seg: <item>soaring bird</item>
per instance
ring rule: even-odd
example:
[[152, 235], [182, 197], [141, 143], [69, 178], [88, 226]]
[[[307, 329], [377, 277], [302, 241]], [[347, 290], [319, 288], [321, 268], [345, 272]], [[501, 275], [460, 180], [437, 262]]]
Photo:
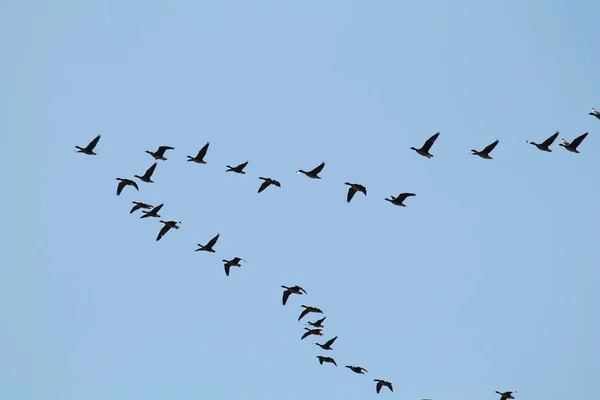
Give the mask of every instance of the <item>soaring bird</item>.
[[301, 338], [301, 340], [305, 339], [307, 337], [312, 335], [323, 336], [322, 330], [319, 328], [314, 329], [310, 329], [305, 327], [304, 329], [308, 332], [305, 332]]
[[95, 147], [100, 139], [101, 135], [99, 135], [93, 139], [85, 148], [83, 148], [79, 146], [75, 146], [77, 152], [83, 153], [89, 155], [95, 155], [97, 154], [93, 151]]
[[188, 163], [190, 161], [202, 164], [206, 164], [206, 161], [204, 161], [204, 158], [207, 152], [209, 146], [209, 142], [207, 142], [199, 151], [196, 157], [188, 156], [190, 155], [187, 156], [188, 160], [187, 159]]
[[552, 151], [549, 147], [555, 141], [559, 134], [559, 131], [556, 131], [555, 133], [540, 144], [536, 143], [532, 141], [525, 141], [528, 143], [535, 146], [540, 150], [547, 152], [552, 152]]
[[377, 382], [376, 386], [376, 390], [378, 394], [379, 393], [382, 387], [384, 386], [388, 387], [393, 393], [393, 390], [392, 383], [387, 381], [378, 379], [375, 379], [373, 380]]
[[588, 132], [585, 132], [585, 133], [575, 139], [570, 143], [568, 142], [563, 138], [561, 138], [562, 142], [558, 145], [565, 147], [568, 151], [575, 153], [579, 153], [578, 149], [577, 148], [585, 138], [588, 134]]
[[258, 178], [265, 181], [261, 184], [261, 185], [258, 190], [258, 193], [260, 193], [264, 190], [270, 185], [274, 185], [278, 187], [281, 187], [280, 182], [271, 178], [260, 177]]
[[331, 339], [324, 344], [315, 343], [315, 345], [317, 345], [323, 349], [324, 350], [333, 350], [330, 346], [334, 343], [338, 336], [335, 336], [335, 337]]
[[168, 150], [174, 150], [174, 148], [169, 146], [160, 146], [156, 152], [148, 151], [145, 152], [151, 155], [157, 160], [166, 160], [168, 159], [164, 157], [164, 153]]
[[510, 391], [502, 392], [496, 391], [494, 392], [501, 395], [501, 396], [500, 400], [514, 399], [514, 396], [511, 394], [514, 393], [518, 393], [515, 391]]
[[245, 162], [240, 164], [234, 167], [227, 165], [226, 166], [228, 169], [224, 172], [234, 172], [240, 174], [244, 174], [246, 173], [242, 170], [247, 166], [248, 162], [248, 161]]
[[406, 205], [402, 203], [406, 200], [406, 198], [413, 196], [417, 196], [413, 193], [402, 193], [395, 197], [392, 195], [390, 195], [390, 198], [386, 198], [384, 199], [388, 201], [395, 205], [399, 206], [406, 207]]
[[297, 294], [301, 295], [304, 294], [302, 293], [307, 294], [305, 290], [301, 287], [296, 285], [296, 286], [289, 287], [285, 286], [280, 286], [285, 289], [286, 289], [283, 293], [282, 301], [283, 305], [285, 305], [287, 301], [289, 296], [292, 294]]
[[159, 218], [161, 217], [158, 213], [162, 207], [163, 207], [164, 203], [161, 203], [161, 204], [153, 208], [149, 211], [142, 211], [143, 215], [139, 218], [155, 217]]
[[152, 174], [153, 174], [155, 169], [157, 165], [156, 161], [151, 167], [149, 167], [143, 176], [135, 175], [133, 176], [144, 182], [149, 183], [153, 183], [153, 181], [151, 179]]
[[223, 259], [225, 272], [227, 276], [229, 276], [230, 268], [233, 266], [241, 267], [240, 261], [247, 261], [237, 257], [236, 257], [231, 260], [227, 260]]
[[472, 155], [476, 155], [484, 159], [492, 159], [492, 158], [489, 154], [497, 145], [500, 141], [498, 139], [491, 144], [485, 147], [482, 151], [478, 151], [473, 149], [471, 149]]
[[323, 169], [325, 165], [325, 162], [322, 162], [320, 165], [309, 171], [308, 172], [301, 169], [296, 172], [298, 173], [302, 173], [306, 175], [308, 177], [314, 179], [322, 179], [318, 175]]
[[365, 372], [369, 373], [368, 372], [365, 368], [357, 366], [346, 365], [345, 367], [350, 369], [352, 371], [358, 374], [364, 374]]
[[130, 214], [134, 212], [139, 209], [149, 209], [153, 207], [152, 205], [141, 202], [134, 201], [131, 203], [135, 204], [132, 209], [131, 208]]
[[362, 193], [366, 196], [367, 195], [367, 191], [365, 187], [365, 186], [359, 184], [346, 182], [344, 184], [350, 186], [348, 190], [347, 199], [348, 204], [352, 199], [353, 198], [355, 193], [357, 192], [361, 192]]
[[118, 184], [117, 191], [117, 195], [120, 195], [124, 187], [129, 185], [135, 187], [139, 192], [139, 188], [136, 182], [132, 180], [124, 178], [115, 178], [121, 182]]
[[331, 363], [335, 365], [337, 368], [337, 365], [334, 359], [330, 357], [324, 356], [316, 356], [318, 359], [320, 364], [323, 365], [323, 363]]
[[302, 305], [301, 307], [305, 308], [304, 309], [301, 313], [299, 317], [298, 316], [298, 321], [302, 319], [303, 317], [309, 313], [318, 313], [323, 314], [322, 310], [319, 309], [319, 308], [311, 306]]
[[600, 111], [596, 110], [597, 109], [592, 108], [591, 112], [587, 113], [590, 115], [594, 116], [599, 119], [600, 119]]
[[428, 158], [432, 158], [434, 156], [428, 152], [430, 151], [430, 150], [432, 146], [440, 134], [439, 130], [437, 133], [436, 133], [426, 141], [420, 149], [413, 147], [409, 148], [415, 150], [418, 154]]
[[325, 326], [321, 323], [323, 323], [326, 318], [327, 317], [324, 317], [314, 322], [307, 322], [307, 324], [312, 326], [316, 328], [318, 327], [322, 328]]
[[219, 232], [218, 234], [211, 239], [206, 245], [198, 244], [199, 248], [194, 251], [206, 251], [210, 252], [215, 253], [215, 251], [213, 247], [217, 242], [220, 236]]
[[177, 226], [178, 222], [179, 224], [182, 222], [178, 221], [174, 221], [170, 220], [171, 221], [165, 221], [161, 220], [160, 222], [164, 224], [164, 225], [160, 231], [155, 241], [159, 241], [171, 228], [179, 229], [179, 226]]

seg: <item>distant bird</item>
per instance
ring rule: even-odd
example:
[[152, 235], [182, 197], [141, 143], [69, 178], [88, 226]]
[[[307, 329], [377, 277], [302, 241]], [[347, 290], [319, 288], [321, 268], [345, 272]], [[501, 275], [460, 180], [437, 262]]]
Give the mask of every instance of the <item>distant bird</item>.
[[387, 381], [378, 379], [375, 379], [373, 380], [377, 382], [376, 389], [377, 393], [379, 393], [382, 387], [384, 386], [388, 387], [393, 393], [393, 390], [392, 383], [391, 383]]
[[136, 182], [132, 180], [124, 178], [115, 178], [121, 182], [118, 185], [117, 191], [117, 195], [120, 195], [124, 187], [129, 186], [127, 185], [132, 186], [136, 188], [139, 192], [139, 188]]
[[157, 165], [156, 161], [151, 167], [147, 169], [147, 170], [143, 176], [135, 175], [133, 176], [144, 182], [149, 183], [153, 183], [153, 181], [151, 179], [152, 174], [153, 174], [155, 169]]
[[492, 158], [489, 154], [497, 145], [499, 143], [498, 139], [491, 144], [486, 147], [481, 151], [479, 151], [472, 149], [471, 152], [472, 155], [476, 155], [484, 159], [492, 159]]
[[206, 251], [210, 252], [215, 253], [215, 250], [213, 248], [220, 236], [219, 232], [218, 234], [211, 239], [206, 245], [198, 244], [196, 244], [200, 247], [194, 251]]
[[244, 174], [246, 173], [242, 170], [247, 166], [248, 162], [248, 161], [245, 162], [240, 164], [234, 167], [229, 166], [231, 165], [226, 165], [227, 168], [226, 172], [234, 172], [240, 174]]
[[298, 321], [300, 321], [303, 317], [309, 313], [318, 313], [322, 314], [323, 312], [319, 308], [311, 306], [302, 305], [301, 307], [305, 308], [304, 309], [301, 313], [299, 317], [298, 316]]
[[514, 396], [511, 394], [513, 393], [517, 393], [517, 391], [510, 391], [502, 392], [496, 391], [494, 392], [501, 395], [501, 396], [500, 400], [514, 399]]
[[151, 155], [157, 160], [166, 160], [168, 159], [164, 157], [164, 153], [168, 150], [174, 150], [174, 148], [169, 146], [160, 146], [156, 152], [148, 151], [145, 152]]
[[310, 329], [305, 327], [304, 329], [308, 332], [305, 332], [301, 338], [301, 340], [305, 339], [307, 337], [312, 335], [323, 336], [322, 330], [318, 328], [314, 329]]
[[131, 208], [130, 214], [134, 212], [139, 209], [149, 209], [153, 207], [152, 205], [141, 202], [134, 201], [131, 203], [135, 204], [132, 209]]
[[204, 158], [207, 152], [209, 146], [209, 142], [207, 142], [199, 151], [196, 157], [188, 156], [190, 155], [187, 156], [188, 160], [187, 159], [188, 163], [190, 161], [202, 164], [206, 164], [206, 161], [204, 161]]
[[402, 203], [406, 200], [406, 198], [413, 196], [417, 196], [413, 193], [402, 193], [395, 197], [392, 195], [390, 195], [390, 198], [386, 198], [384, 199], [388, 201], [395, 205], [399, 206], [406, 207], [406, 205]]
[[323, 169], [325, 165], [325, 162], [322, 162], [321, 164], [310, 171], [305, 171], [301, 169], [297, 171], [297, 173], [301, 173], [312, 179], [322, 179], [318, 175]]
[[331, 346], [335, 341], [338, 337], [339, 336], [335, 336], [335, 337], [331, 339], [324, 344], [315, 343], [315, 345], [317, 345], [323, 349], [324, 350], [333, 350], [331, 347]]
[[261, 184], [261, 185], [258, 190], [258, 193], [260, 193], [264, 190], [270, 185], [274, 185], [278, 187], [281, 187], [280, 182], [279, 182], [276, 180], [269, 178], [260, 177], [258, 178], [265, 181]]
[[532, 141], [531, 142], [526, 140], [526, 142], [537, 147], [540, 150], [547, 152], [552, 152], [552, 151], [549, 147], [555, 141], [559, 134], [559, 131], [556, 131], [555, 133], [540, 144], [536, 143]]
[[346, 365], [345, 367], [350, 369], [352, 371], [358, 374], [364, 374], [366, 371], [368, 374], [368, 371], [364, 368], [357, 366]]
[[324, 362], [325, 363], [331, 363], [335, 365], [337, 368], [337, 365], [334, 359], [330, 357], [324, 356], [316, 356], [319, 360], [319, 362], [322, 366]]
[[324, 317], [314, 322], [307, 322], [307, 324], [312, 326], [315, 327], [321, 327], [319, 328], [325, 327], [322, 324], [326, 318], [327, 317]]
[[568, 142], [563, 138], [561, 138], [562, 142], [558, 145], [565, 147], [565, 149], [571, 152], [575, 153], [579, 153], [580, 152], [576, 149], [586, 137], [588, 134], [588, 132], [585, 132], [585, 133], [575, 139], [570, 143]]
[[364, 194], [366, 197], [367, 193], [367, 192], [366, 188], [362, 185], [354, 183], [345, 182], [345, 185], [349, 185], [350, 186], [348, 190], [347, 199], [348, 204], [352, 199], [354, 195], [356, 192], [360, 192]]
[[247, 261], [237, 257], [236, 257], [231, 260], [227, 260], [223, 259], [225, 272], [227, 276], [229, 276], [230, 268], [233, 266], [241, 267], [240, 261]]
[[161, 217], [158, 213], [163, 206], [164, 204], [165, 203], [161, 203], [161, 204], [153, 208], [149, 211], [142, 211], [143, 214], [145, 214], [141, 216], [140, 219], [150, 217], [155, 217], [159, 218]]
[[160, 231], [155, 241], [159, 241], [171, 228], [178, 229], [179, 229], [179, 226], [177, 226], [178, 222], [179, 224], [182, 222], [178, 221], [174, 221], [170, 220], [171, 221], [165, 221], [161, 220], [160, 222], [164, 224], [164, 225]]
[[592, 108], [591, 112], [587, 113], [590, 115], [594, 116], [599, 119], [600, 119], [600, 111], [596, 110], [597, 109]]
[[94, 149], [101, 137], [101, 135], [99, 135], [93, 139], [85, 148], [83, 148], [79, 146], [75, 146], [77, 152], [83, 153], [89, 155], [95, 155], [97, 154], [93, 151]]
[[286, 287], [288, 286], [280, 286], [285, 289], [286, 289], [283, 293], [282, 303], [285, 305], [287, 301], [289, 296], [292, 294], [297, 294], [301, 295], [304, 294], [302, 293], [307, 294], [305, 290], [302, 287], [298, 286]]
[[414, 150], [419, 154], [423, 156], [428, 158], [432, 158], [434, 156], [428, 152], [430, 151], [430, 150], [432, 146], [440, 134], [440, 132], [437, 132], [425, 142], [423, 146], [419, 149], [418, 149], [414, 147], [409, 148]]

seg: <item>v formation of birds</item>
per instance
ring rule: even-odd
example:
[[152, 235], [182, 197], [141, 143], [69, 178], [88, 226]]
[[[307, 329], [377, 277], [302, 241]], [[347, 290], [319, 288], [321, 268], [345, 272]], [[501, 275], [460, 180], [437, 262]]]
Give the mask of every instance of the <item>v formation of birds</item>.
[[[143, 175], [134, 175], [139, 181], [147, 183], [154, 183], [151, 179], [159, 161], [166, 161], [165, 153], [169, 150], [176, 150], [170, 146], [161, 146], [155, 151], [145, 151], [157, 161], [147, 169]], [[143, 202], [134, 201], [130, 214], [142, 209], [141, 218], [161, 218], [159, 212], [164, 204], [154, 206]], [[304, 327], [303, 340], [311, 336], [323, 336], [325, 316], [316, 320], [307, 322], [308, 327]], [[431, 149], [441, 133], [437, 132], [419, 148], [409, 147], [423, 157], [432, 158]], [[589, 133], [587, 131], [569, 142], [563, 138], [559, 145], [573, 153], [579, 153], [578, 148]], [[286, 305], [291, 295], [307, 295], [306, 291], [298, 285], [290, 286], [283, 285], [282, 305]], [[160, 241], [171, 229], [179, 229], [180, 221], [159, 219], [162, 226], [155, 240]], [[346, 200], [349, 204], [357, 192], [367, 196], [367, 188], [359, 183], [344, 182], [348, 187]], [[526, 142], [545, 152], [553, 152], [550, 148], [559, 135], [558, 131], [540, 143], [528, 140]], [[493, 159], [490, 154], [500, 142], [496, 140], [481, 150], [472, 149], [471, 154], [486, 159]], [[307, 171], [301, 169], [296, 172], [312, 179], [322, 179], [319, 175], [327, 164], [323, 162], [314, 168]], [[398, 193], [400, 194], [383, 199], [397, 206], [406, 207], [404, 203], [408, 197], [417, 196], [413, 193]], [[97, 155], [94, 150], [102, 135], [98, 135], [85, 147], [75, 146], [78, 152], [88, 155]], [[209, 141], [199, 151], [196, 156], [187, 156], [187, 161], [202, 164], [206, 164], [205, 158], [209, 148]], [[131, 186], [139, 191], [139, 187], [136, 181], [132, 179], [117, 177], [118, 183], [116, 194], [120, 195], [126, 186]], [[205, 244], [198, 244], [196, 251], [217, 252], [214, 248], [220, 237], [219, 232]], [[257, 190], [259, 194], [271, 186], [281, 187], [281, 182], [269, 177], [259, 177], [262, 182]], [[298, 318], [298, 322], [311, 313], [320, 316], [324, 314], [320, 308], [313, 306], [301, 305], [302, 310]], [[229, 260], [223, 259], [225, 275], [230, 276], [231, 267], [241, 267], [240, 262], [245, 260], [237, 256]], [[380, 379], [374, 379], [376, 392], [380, 393], [384, 387], [393, 392], [392, 382]], [[248, 164], [248, 160], [235, 166], [227, 165], [225, 171], [241, 174], [246, 174], [244, 169]], [[313, 343], [323, 351], [331, 351], [338, 336], [334, 336], [323, 343]], [[337, 361], [332, 357], [318, 354], [316, 357], [320, 365], [331, 364], [337, 367]], [[362, 375], [369, 372], [363, 366], [347, 365], [344, 367], [353, 373]], [[514, 399], [513, 393], [517, 391], [494, 392], [500, 395], [500, 400]], [[593, 108], [588, 114], [600, 120], [600, 111]]]

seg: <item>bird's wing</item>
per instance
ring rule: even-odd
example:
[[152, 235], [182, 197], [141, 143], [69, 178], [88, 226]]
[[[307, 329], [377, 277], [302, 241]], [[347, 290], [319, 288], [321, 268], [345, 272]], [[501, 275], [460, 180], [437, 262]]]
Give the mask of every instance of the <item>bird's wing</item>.
[[333, 358], [331, 358], [331, 362], [337, 367], [337, 364]]
[[130, 214], [139, 209], [143, 207], [143, 205], [141, 204], [135, 203], [135, 204], [132, 209], [131, 208]]
[[440, 134], [440, 132], [438, 132], [435, 134], [426, 141], [423, 146], [423, 150], [427, 151], [428, 152]]
[[149, 169], [148, 167], [148, 169], [144, 175], [146, 178], [150, 178], [154, 172], [155, 169], [157, 165], [156, 161]]
[[156, 214], [157, 212], [161, 210], [160, 209], [164, 206], [164, 203], [161, 203], [161, 204], [155, 207], [150, 211]]
[[307, 293], [303, 288], [298, 286], [299, 290], [303, 292], [305, 293], [303, 294], [307, 294]]
[[161, 229], [158, 235], [156, 240], [159, 241], [167, 232], [170, 228], [171, 226], [167, 224], [165, 224]]
[[220, 235], [221, 234], [218, 234], [210, 240], [207, 244], [207, 245], [205, 246], [210, 248], [214, 246], [218, 240]]
[[558, 130], [557, 132], [556, 130], [555, 134], [554, 134], [547, 139], [542, 143], [542, 146], [549, 147], [555, 141], [559, 134]]
[[352, 199], [353, 198], [355, 193], [356, 193], [356, 190], [352, 186], [348, 189], [347, 200], [348, 204]]
[[381, 381], [377, 381], [376, 389], [377, 393], [380, 393], [381, 387], [382, 389], [383, 383]]
[[136, 190], [140, 191], [139, 190], [139, 188], [136, 182], [131, 180], [128, 182], [137, 189]]
[[401, 202], [402, 202], [407, 198], [413, 196], [415, 196], [415, 194], [411, 193], [400, 193], [396, 199], [397, 200]]
[[289, 290], [285, 290], [283, 293], [282, 301], [283, 305], [285, 305], [291, 293]]
[[298, 318], [298, 322], [300, 320], [306, 315], [310, 312], [308, 308], [304, 309]]
[[315, 174], [319, 174], [323, 169], [325, 165], [325, 162], [322, 162], [319, 166], [315, 167], [310, 173]]
[[126, 182], [122, 180], [121, 180], [118, 185], [117, 191], [117, 195], [120, 195], [123, 189], [126, 185]]
[[491, 144], [485, 147], [485, 149], [481, 152], [487, 154], [488, 154], [496, 147], [499, 142], [499, 140], [496, 140]]
[[311, 335], [313, 333], [310, 331], [305, 332], [302, 336], [301, 339], [302, 340]]
[[198, 153], [197, 158], [202, 159], [203, 159], [207, 152], [209, 146], [209, 142], [207, 142], [200, 150]]
[[359, 190], [360, 191], [365, 195], [367, 195], [367, 190], [365, 186], [361, 185], [357, 185]]
[[315, 323], [319, 325], [323, 323], [326, 318], [327, 317], [324, 317], [320, 319], [315, 322]]
[[387, 387], [388, 386], [390, 390], [391, 391], [393, 392], [393, 388], [392, 383], [388, 382], [388, 383]]
[[245, 168], [247, 166], [248, 162], [248, 161], [245, 162], [240, 164], [235, 168], [241, 170]]
[[261, 185], [258, 190], [258, 193], [260, 193], [267, 188], [270, 184], [271, 183], [267, 180], [265, 180]]
[[571, 147], [576, 148], [578, 147], [588, 134], [588, 132], [585, 132], [585, 133], [573, 140], [572, 144], [571, 142]]
[[273, 180], [272, 179], [272, 184], [273, 184], [278, 187], [281, 187], [281, 185], [279, 181]]
[[101, 135], [99, 135], [95, 138], [88, 144], [87, 149], [89, 150], [93, 150], [97, 144], [100, 139]]
[[229, 263], [225, 263], [224, 267], [226, 275], [227, 276], [229, 276], [230, 268], [231, 267]]
[[332, 345], [335, 341], [337, 338], [337, 336], [331, 339], [327, 342], [325, 344], [326, 347], [328, 347]]

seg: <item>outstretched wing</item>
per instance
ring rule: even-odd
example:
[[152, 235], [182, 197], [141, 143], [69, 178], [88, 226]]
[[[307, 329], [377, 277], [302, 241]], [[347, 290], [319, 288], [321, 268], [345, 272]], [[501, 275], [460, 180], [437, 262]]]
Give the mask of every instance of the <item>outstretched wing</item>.
[[270, 184], [271, 183], [267, 180], [265, 180], [261, 185], [258, 190], [258, 193], [260, 193], [266, 189]]
[[396, 199], [396, 200], [402, 202], [407, 198], [413, 196], [417, 196], [413, 193], [400, 193]]
[[556, 132], [542, 143], [542, 146], [547, 147], [548, 147], [553, 144], [554, 140], [555, 141], [559, 134], [559, 131], [556, 131]]
[[305, 308], [302, 312], [298, 318], [298, 322], [299, 321], [310, 312], [308, 308]]
[[224, 267], [226, 275], [227, 276], [229, 276], [230, 270], [231, 265], [229, 263], [225, 263]]
[[156, 161], [149, 169], [148, 167], [148, 169], [144, 175], [147, 178], [151, 178], [152, 174], [153, 174], [155, 169], [157, 165]]
[[588, 132], [585, 132], [585, 133], [573, 140], [572, 144], [571, 142], [571, 147], [576, 148], [578, 147], [588, 134]]
[[159, 158], [160, 157], [164, 156], [165, 151], [170, 149], [174, 149], [173, 147], [167, 146], [160, 146], [157, 151], [156, 154]]
[[440, 132], [438, 132], [435, 134], [426, 141], [423, 146], [423, 150], [424, 150], [428, 152], [440, 134]]
[[485, 147], [485, 149], [481, 152], [487, 154], [488, 154], [496, 147], [499, 142], [499, 140], [496, 140], [491, 144]]
[[380, 381], [378, 381], [376, 387], [377, 394], [378, 393], [380, 393], [381, 387], [382, 389], [383, 383]]
[[167, 224], [165, 224], [160, 231], [156, 239], [156, 241], [158, 241], [167, 233], [171, 226]]
[[198, 153], [197, 158], [199, 159], [203, 159], [205, 156], [207, 152], [209, 146], [209, 142], [207, 142], [200, 150]]
[[338, 336], [336, 336], [325, 343], [325, 347], [329, 347], [336, 341], [337, 337]]
[[[283, 305], [285, 305], [291, 293], [289, 290], [285, 290], [283, 293], [282, 301]], [[304, 338], [305, 337], [301, 338], [304, 339]]]
[[86, 148], [87, 150], [91, 150], [90, 151], [94, 149], [100, 139], [101, 135], [99, 135], [91, 141]]
[[355, 193], [356, 193], [356, 190], [352, 186], [348, 189], [347, 200], [348, 204], [352, 199], [353, 198]]
[[218, 240], [220, 236], [219, 232], [215, 237], [214, 237], [207, 243], [206, 247], [212, 248], [216, 243]]
[[120, 195], [123, 189], [126, 185], [126, 182], [122, 180], [121, 179], [118, 185], [117, 191], [117, 195]]
[[279, 187], [281, 187], [281, 185], [279, 181], [273, 180], [272, 179], [271, 183], [276, 186]]
[[248, 161], [245, 162], [240, 164], [235, 168], [240, 170], [242, 170], [247, 166], [248, 162]]
[[315, 167], [310, 173], [315, 174], [319, 174], [323, 169], [325, 165], [325, 162], [322, 162], [319, 166]]

